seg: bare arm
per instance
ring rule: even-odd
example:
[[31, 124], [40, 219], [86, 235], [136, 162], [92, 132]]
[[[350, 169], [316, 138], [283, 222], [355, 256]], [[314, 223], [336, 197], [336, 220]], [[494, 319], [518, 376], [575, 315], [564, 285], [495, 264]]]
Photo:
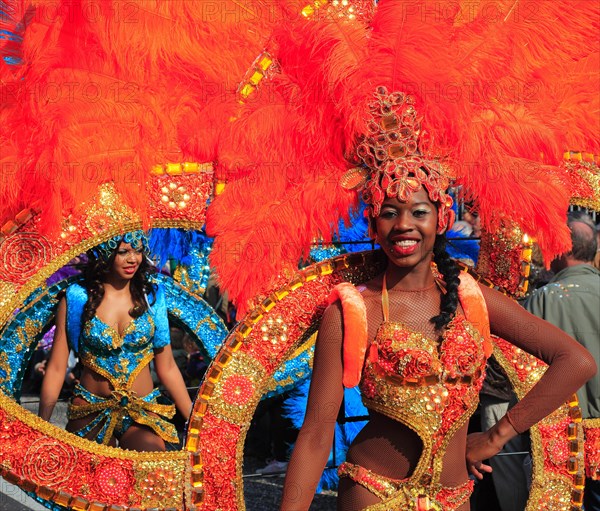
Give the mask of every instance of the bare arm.
[[343, 397], [342, 374], [343, 376], [342, 357], [343, 323], [341, 306], [338, 301], [325, 311], [316, 344], [312, 377], [305, 419], [297, 440], [286, 475], [281, 511], [299, 511], [308, 510], [332, 446], [335, 424]]
[[56, 327], [54, 338], [41, 389], [39, 410], [38, 415], [43, 419], [49, 421], [63, 385], [64, 379], [66, 374], [69, 351], [66, 334], [66, 299], [62, 298], [58, 305], [56, 316]]
[[564, 332], [553, 325], [529, 313], [516, 302], [496, 291], [482, 287], [489, 313], [491, 332], [547, 363], [549, 367], [536, 385], [494, 426], [480, 436], [475, 435], [470, 438], [467, 454], [468, 463], [487, 458], [497, 453], [507, 441], [526, 430], [560, 406], [588, 380], [594, 375], [597, 369], [593, 358], [586, 349]]
[[186, 386], [180, 371], [175, 362], [172, 352], [171, 344], [155, 350], [155, 360], [154, 358], [156, 372], [160, 380], [166, 388], [171, 396], [179, 412], [187, 419], [191, 413], [192, 405]]

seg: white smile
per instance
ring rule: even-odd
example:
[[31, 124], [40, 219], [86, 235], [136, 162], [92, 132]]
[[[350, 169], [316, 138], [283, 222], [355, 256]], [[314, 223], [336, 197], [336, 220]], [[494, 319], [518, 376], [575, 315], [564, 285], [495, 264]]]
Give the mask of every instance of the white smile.
[[413, 246], [417, 244], [417, 241], [415, 240], [403, 240], [399, 241], [396, 241], [394, 244], [397, 246], [404, 247], [404, 248]]

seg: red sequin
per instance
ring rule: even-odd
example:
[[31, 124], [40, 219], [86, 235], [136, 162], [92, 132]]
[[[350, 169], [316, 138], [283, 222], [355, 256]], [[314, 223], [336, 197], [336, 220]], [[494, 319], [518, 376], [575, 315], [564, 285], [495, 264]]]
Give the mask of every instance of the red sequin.
[[132, 463], [123, 461], [120, 465], [116, 460], [106, 460], [98, 464], [93, 474], [93, 486], [104, 498], [103, 500], [116, 503], [127, 504], [129, 500], [129, 495], [134, 492], [135, 480], [131, 464]]
[[245, 376], [239, 375], [231, 375], [223, 384], [222, 394], [224, 401], [228, 404], [237, 405], [241, 406], [246, 405], [254, 393], [255, 390], [254, 385], [251, 379]]
[[594, 479], [600, 479], [600, 427], [594, 428], [585, 428], [585, 447], [586, 473], [587, 477]]

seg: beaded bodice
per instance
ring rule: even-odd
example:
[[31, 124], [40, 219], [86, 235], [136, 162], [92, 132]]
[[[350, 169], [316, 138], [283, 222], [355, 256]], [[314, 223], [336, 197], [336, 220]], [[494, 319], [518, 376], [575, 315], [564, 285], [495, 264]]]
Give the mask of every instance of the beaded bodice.
[[374, 339], [368, 347], [360, 383], [364, 404], [369, 409], [401, 422], [420, 435], [425, 450], [414, 473], [418, 477], [426, 472], [430, 476], [439, 476], [443, 454], [452, 435], [465, 424], [476, 408], [480, 389], [483, 382], [486, 357], [483, 338], [478, 330], [462, 315], [457, 315], [448, 325], [439, 341], [409, 328], [402, 323], [389, 321], [384, 300], [384, 321], [379, 328]]
[[147, 310], [143, 315], [132, 320], [122, 334], [95, 316], [85, 324], [80, 339], [80, 357], [83, 364], [109, 380], [115, 388], [128, 387], [143, 368], [153, 357], [154, 323]]
[[170, 342], [166, 312], [163, 296], [158, 293], [156, 302], [152, 308], [147, 310], [140, 316], [132, 320], [121, 334], [105, 323], [96, 315], [82, 325], [76, 323], [80, 320], [87, 297], [85, 289], [76, 284], [67, 288], [67, 330], [72, 346], [79, 355], [82, 364], [107, 379], [116, 390], [129, 388], [138, 375], [154, 356], [154, 349], [162, 348]]
[[439, 342], [409, 329], [400, 322], [384, 322], [380, 327], [374, 340], [369, 347], [360, 386], [367, 407], [373, 408], [387, 416], [403, 422], [412, 427], [411, 422], [418, 420], [423, 423], [423, 428], [411, 428], [416, 430], [423, 429], [429, 434], [434, 434], [447, 422], [453, 423], [465, 412], [477, 404], [479, 390], [482, 384], [486, 359], [479, 332], [462, 316], [457, 316], [448, 326]]

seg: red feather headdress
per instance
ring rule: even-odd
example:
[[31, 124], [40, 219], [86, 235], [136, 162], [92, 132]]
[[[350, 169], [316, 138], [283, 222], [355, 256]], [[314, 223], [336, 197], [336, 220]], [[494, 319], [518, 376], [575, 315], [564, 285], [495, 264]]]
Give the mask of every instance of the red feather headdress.
[[[338, 14], [335, 1], [311, 17], [289, 16], [274, 31], [269, 50], [278, 60], [282, 72], [269, 83], [269, 93], [244, 106], [230, 127], [220, 154], [234, 154], [244, 171], [240, 181], [231, 173], [231, 182], [209, 211], [208, 226], [216, 238], [213, 260], [223, 286], [241, 304], [273, 284], [271, 278], [295, 266], [314, 238], [329, 240], [339, 218], [344, 216], [354, 199], [339, 183], [348, 169], [357, 165], [356, 149], [369, 133], [370, 103], [378, 86], [412, 95], [422, 126], [419, 151], [430, 160], [441, 161], [479, 211], [485, 228], [492, 231], [507, 217], [535, 236], [547, 259], [568, 249], [571, 241], [564, 221], [570, 195], [567, 176], [560, 164], [564, 150], [575, 147], [598, 151], [598, 67], [591, 64], [598, 59], [598, 6], [585, 1], [504, 0], [492, 4], [454, 3], [446, 5], [437, 1], [381, 0], [372, 19], [367, 15], [351, 17]], [[290, 10], [301, 9], [296, 2], [283, 2]], [[249, 254], [260, 259], [255, 266]]]

